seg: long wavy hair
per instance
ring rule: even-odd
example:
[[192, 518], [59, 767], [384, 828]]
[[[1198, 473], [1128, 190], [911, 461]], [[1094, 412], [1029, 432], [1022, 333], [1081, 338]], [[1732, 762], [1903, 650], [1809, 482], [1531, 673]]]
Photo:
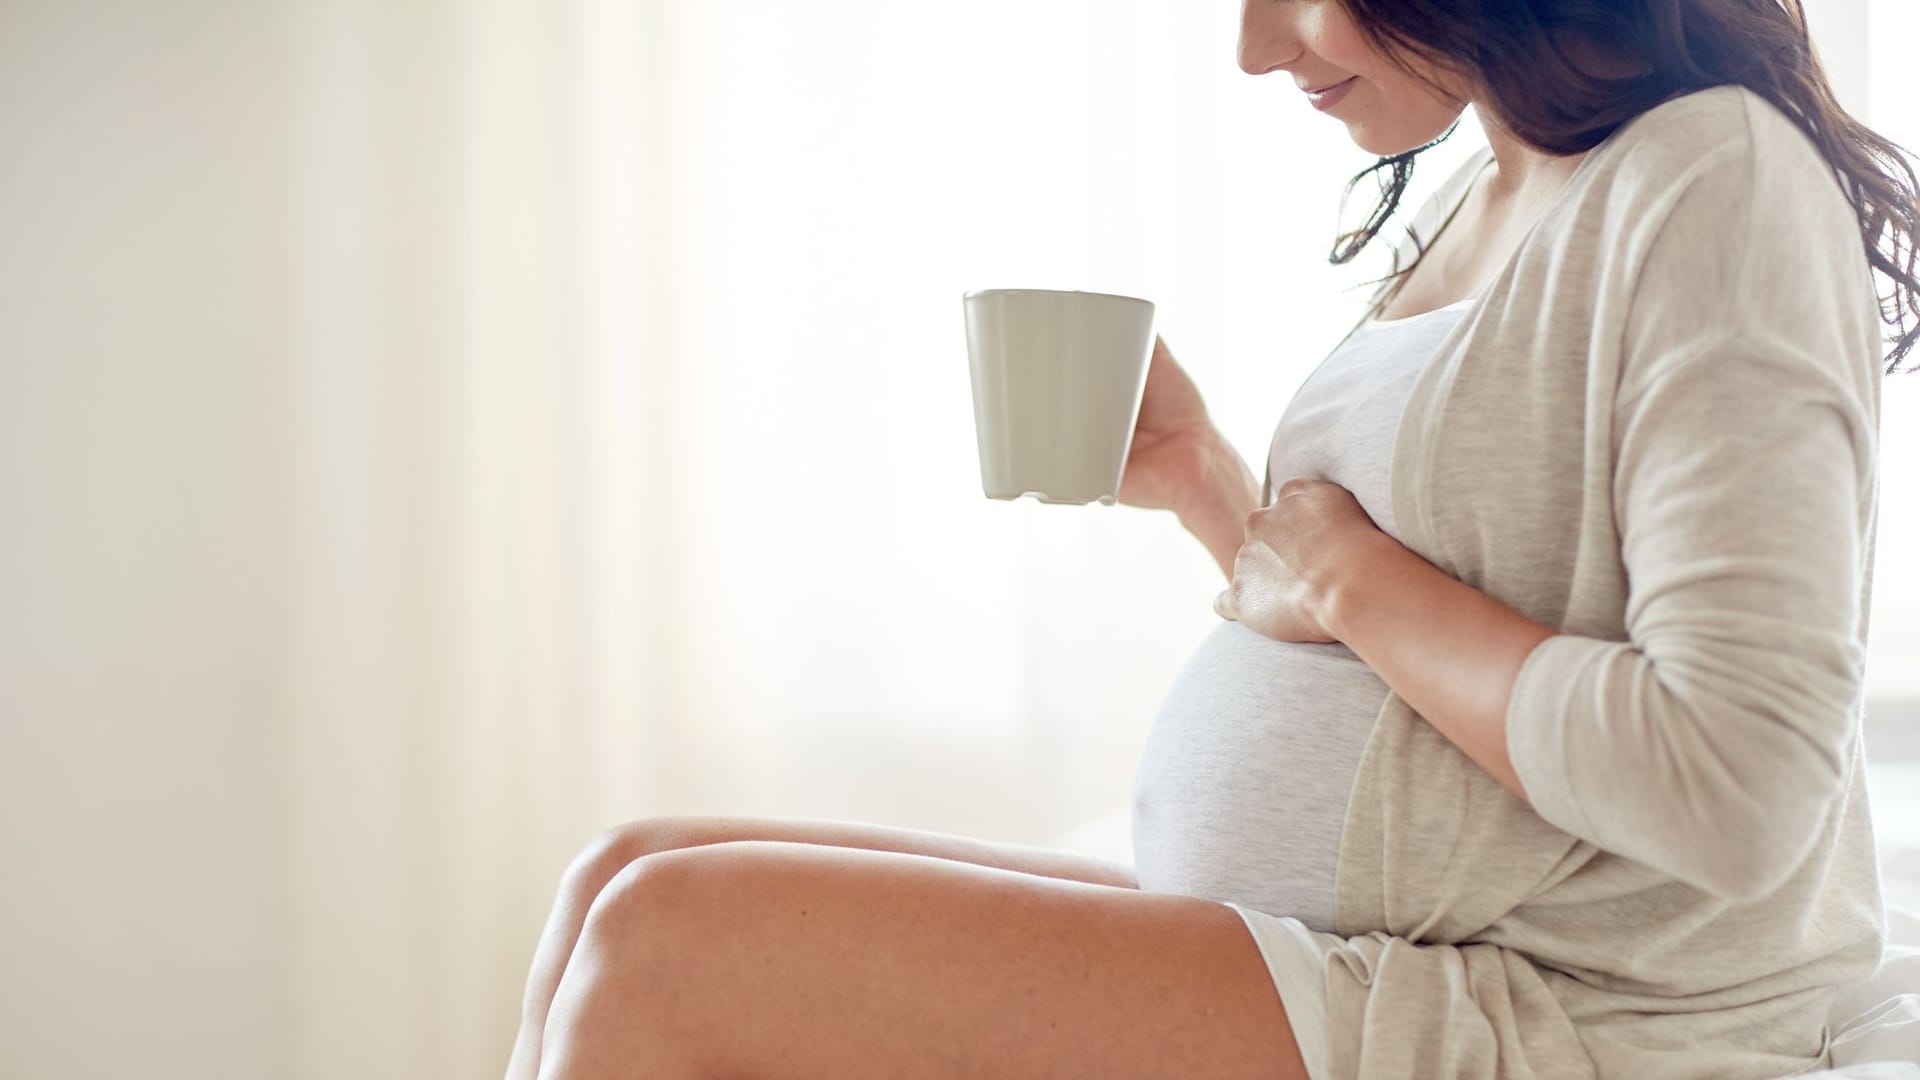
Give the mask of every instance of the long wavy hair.
[[[1920, 279], [1915, 260], [1920, 244], [1920, 185], [1907, 151], [1856, 121], [1839, 105], [1812, 45], [1801, 0], [1340, 0], [1370, 44], [1404, 70], [1441, 89], [1421, 66], [1465, 74], [1484, 92], [1484, 105], [1507, 131], [1545, 153], [1564, 156], [1588, 151], [1637, 116], [1674, 97], [1719, 85], [1741, 84], [1774, 104], [1808, 135], [1833, 168], [1856, 212], [1867, 259], [1892, 288], [1879, 298], [1883, 319], [1891, 328], [1886, 372], [1893, 373], [1920, 337]], [[1363, 224], [1338, 236], [1329, 261], [1347, 264], [1376, 236], [1398, 207], [1413, 172], [1414, 158], [1431, 144], [1380, 160], [1348, 182], [1342, 204], [1368, 176], [1376, 179], [1381, 197]], [[1639, 74], [1613, 78], [1582, 69], [1563, 48], [1570, 40], [1631, 61]], [[1385, 282], [1409, 273], [1425, 251], [1422, 238], [1411, 236], [1417, 254], [1407, 266], [1394, 265]]]

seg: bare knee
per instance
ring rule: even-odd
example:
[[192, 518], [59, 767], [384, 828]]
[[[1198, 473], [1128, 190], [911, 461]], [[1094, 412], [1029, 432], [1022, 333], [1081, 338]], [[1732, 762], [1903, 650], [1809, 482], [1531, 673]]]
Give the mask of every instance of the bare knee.
[[642, 1075], [668, 1077], [713, 1075], [710, 1070], [692, 1068], [700, 1060], [704, 1029], [694, 1006], [706, 996], [687, 991], [700, 966], [690, 933], [705, 915], [700, 911], [703, 861], [698, 855], [667, 850], [630, 861], [614, 873], [593, 898], [571, 960], [553, 1002], [553, 1012], [546, 1026], [548, 1059], [543, 1057], [543, 1072], [551, 1064], [554, 1076], [603, 1075], [596, 1062], [617, 1060]]
[[617, 980], [639, 986], [673, 988], [676, 998], [684, 995], [709, 952], [704, 943], [727, 893], [738, 888], [735, 865], [704, 850], [670, 850], [653, 853], [624, 865], [599, 891], [585, 917], [574, 957], [590, 975], [618, 972], [637, 977]]
[[692, 845], [696, 841], [695, 832], [688, 818], [667, 816], [640, 819], [611, 827], [600, 834], [576, 855], [563, 874], [560, 890], [563, 898], [583, 912], [620, 872], [645, 856]]
[[623, 864], [598, 891], [585, 920], [579, 948], [592, 951], [626, 943], [627, 936], [637, 928], [645, 930], [651, 938], [684, 902], [697, 878], [693, 868], [704, 863], [699, 854], [688, 852], [673, 854], [657, 851]]
[[[545, 1028], [556, 989], [570, 966], [585, 927], [600, 896], [626, 870], [650, 856], [701, 843], [702, 832], [696, 819], [684, 817], [655, 817], [631, 821], [605, 830], [578, 853], [561, 876], [556, 899], [544, 929], [528, 978], [522, 1006], [523, 1038], [533, 1047], [528, 1060], [541, 1059]], [[612, 926], [603, 921], [586, 949], [591, 954], [599, 949]], [[614, 891], [619, 895], [641, 890], [623, 888]]]

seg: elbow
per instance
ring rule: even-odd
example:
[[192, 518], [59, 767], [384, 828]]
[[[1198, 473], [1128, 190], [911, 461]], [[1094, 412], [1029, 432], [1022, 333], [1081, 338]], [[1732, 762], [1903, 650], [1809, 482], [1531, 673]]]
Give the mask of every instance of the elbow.
[[1736, 904], [1754, 903], [1774, 894], [1795, 877], [1807, 861], [1838, 799], [1838, 779], [1823, 790], [1776, 790], [1737, 800], [1733, 806], [1706, 819], [1698, 830], [1691, 874], [1682, 875], [1691, 885], [1719, 899]]
[[1736, 651], [1731, 657], [1682, 642], [1661, 662], [1640, 646], [1562, 637], [1567, 644], [1522, 674], [1542, 683], [1549, 674], [1559, 677], [1563, 688], [1535, 690], [1543, 702], [1568, 704], [1512, 737], [1509, 745], [1527, 751], [1514, 757], [1531, 804], [1552, 824], [1724, 902], [1744, 905], [1771, 896], [1803, 873], [1839, 807], [1857, 732], [1857, 667], [1838, 649], [1831, 664], [1774, 664], [1774, 671]]
[[1709, 853], [1704, 854], [1688, 884], [1718, 899], [1735, 904], [1753, 903], [1773, 894], [1789, 881], [1804, 859], [1804, 851], [1775, 837], [1745, 836], [1731, 839], [1729, 843]]
[[1667, 825], [1678, 842], [1669, 870], [1688, 884], [1728, 903], [1753, 903], [1778, 892], [1800, 873], [1831, 821], [1845, 782], [1852, 713], [1849, 684], [1833, 686], [1831, 695], [1808, 693], [1819, 681], [1811, 678], [1797, 688], [1772, 679], [1737, 688], [1692, 686], [1667, 696], [1653, 773], [1673, 796], [1666, 800], [1667, 821], [1643, 818], [1643, 827]]

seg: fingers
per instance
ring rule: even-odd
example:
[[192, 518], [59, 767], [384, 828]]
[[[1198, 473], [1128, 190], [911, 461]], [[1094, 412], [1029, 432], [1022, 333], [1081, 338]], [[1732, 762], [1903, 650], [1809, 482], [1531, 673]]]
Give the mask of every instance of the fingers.
[[1237, 612], [1234, 606], [1231, 587], [1216, 595], [1213, 601], [1213, 608], [1216, 614], [1222, 618], [1237, 622]]

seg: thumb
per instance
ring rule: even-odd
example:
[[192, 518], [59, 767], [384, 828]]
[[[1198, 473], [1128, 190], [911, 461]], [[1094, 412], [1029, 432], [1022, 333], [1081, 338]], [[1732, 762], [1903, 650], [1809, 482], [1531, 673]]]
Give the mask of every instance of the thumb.
[[1218, 593], [1213, 601], [1213, 609], [1218, 616], [1231, 620], [1238, 620], [1233, 607], [1231, 597], [1231, 588]]

